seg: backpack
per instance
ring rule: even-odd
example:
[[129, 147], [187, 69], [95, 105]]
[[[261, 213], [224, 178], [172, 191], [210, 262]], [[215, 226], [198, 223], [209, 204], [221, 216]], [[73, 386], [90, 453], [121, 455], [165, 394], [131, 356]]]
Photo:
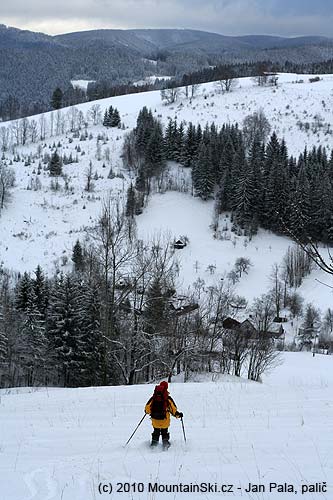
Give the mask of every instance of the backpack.
[[168, 397], [168, 392], [160, 386], [156, 386], [154, 392], [152, 399], [150, 416], [154, 419], [159, 420], [164, 420], [166, 417]]

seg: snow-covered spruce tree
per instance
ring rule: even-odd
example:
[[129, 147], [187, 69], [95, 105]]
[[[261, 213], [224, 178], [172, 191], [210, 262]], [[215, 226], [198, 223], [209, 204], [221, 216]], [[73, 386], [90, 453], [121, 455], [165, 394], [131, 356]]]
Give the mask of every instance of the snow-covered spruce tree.
[[61, 108], [62, 106], [63, 94], [62, 90], [58, 87], [57, 87], [52, 94], [51, 105], [54, 110], [57, 110]]
[[6, 332], [5, 324], [5, 320], [3, 312], [3, 304], [0, 303], [0, 370], [1, 372], [1, 368], [8, 360], [8, 336]]
[[36, 306], [43, 319], [45, 319], [48, 302], [49, 295], [48, 282], [45, 277], [42, 267], [38, 265], [35, 272], [35, 277], [32, 281], [32, 284], [36, 300]]
[[332, 195], [333, 189], [333, 185], [329, 177], [329, 174], [327, 170], [320, 169], [313, 181], [310, 194], [311, 198], [311, 219], [309, 223], [309, 232], [316, 241], [331, 242], [333, 241], [333, 199]]
[[26, 271], [18, 282], [16, 289], [16, 293], [15, 304], [17, 310], [21, 311], [25, 311], [28, 305], [29, 297], [32, 292], [33, 287], [33, 283], [31, 277]]
[[235, 214], [237, 222], [242, 226], [246, 227], [250, 227], [256, 212], [256, 194], [255, 183], [256, 181], [253, 168], [245, 161], [242, 167], [243, 167], [238, 178], [236, 180], [233, 204], [233, 211]]
[[103, 126], [108, 127], [110, 126], [109, 121], [108, 113], [108, 109], [105, 109], [103, 120]]
[[178, 128], [177, 126], [176, 136], [174, 146], [174, 157], [175, 161], [180, 162], [182, 161], [182, 154], [184, 143], [185, 130], [184, 129], [184, 124], [182, 121], [179, 126]]
[[101, 329], [101, 308], [100, 285], [95, 282], [91, 281], [80, 285], [80, 295], [78, 309], [78, 319], [80, 327], [80, 348], [79, 353], [81, 360], [81, 384], [89, 386], [92, 385], [100, 385], [102, 381], [104, 356], [105, 351], [104, 346], [104, 341]]
[[107, 127], [108, 128], [114, 126], [110, 123], [112, 123], [113, 113], [113, 106], [110, 106], [109, 108], [105, 110], [105, 112], [103, 122], [103, 126]]
[[310, 187], [304, 166], [299, 171], [296, 183], [295, 191], [291, 192], [292, 199], [290, 201], [290, 206], [291, 208], [289, 218], [289, 226], [294, 235], [301, 240], [304, 241], [309, 233], [309, 228], [311, 217], [310, 192]]
[[113, 127], [120, 127], [121, 125], [121, 120], [119, 112], [117, 108], [114, 108], [113, 111], [110, 116], [110, 126]]
[[161, 171], [165, 164], [164, 144], [164, 140], [162, 128], [160, 122], [156, 121], [151, 131], [151, 133], [145, 149], [145, 154], [144, 156], [146, 173], [149, 178], [158, 175]]
[[80, 330], [80, 317], [79, 300], [80, 296], [77, 284], [74, 278], [71, 275], [61, 276], [56, 278], [50, 292], [50, 299], [48, 315], [48, 336], [51, 344], [56, 354], [58, 370], [58, 383], [62, 383], [65, 387], [78, 386], [82, 381], [81, 375], [82, 365], [82, 334]]
[[264, 144], [257, 140], [254, 140], [249, 149], [247, 160], [250, 170], [252, 170], [253, 174], [254, 207], [255, 217], [256, 220], [261, 220], [263, 216], [264, 210], [263, 182], [263, 175], [265, 160], [265, 149]]
[[266, 158], [263, 177], [264, 201], [264, 211], [262, 221], [263, 226], [275, 231], [282, 230], [282, 221], [285, 216], [287, 201], [289, 196], [288, 189], [288, 180], [286, 174], [288, 163], [287, 151], [284, 141], [280, 143], [274, 131], [266, 148]]
[[313, 304], [307, 304], [305, 311], [304, 318], [298, 335], [300, 343], [301, 349], [306, 348], [308, 349], [314, 346], [315, 340], [319, 333], [321, 323], [320, 312]]
[[21, 367], [23, 367], [25, 374], [25, 384], [29, 386], [44, 384], [47, 378], [48, 361], [47, 359], [48, 345], [45, 322], [40, 312], [37, 307], [37, 300], [33, 287], [28, 298], [27, 306], [24, 315], [23, 326], [20, 330], [20, 339], [19, 350], [21, 362]]
[[206, 200], [212, 195], [215, 184], [215, 177], [212, 166], [210, 155], [209, 147], [203, 141], [200, 146], [199, 151], [197, 157], [194, 162], [192, 173], [192, 178], [194, 190], [197, 196], [198, 196], [204, 200]]
[[72, 255], [72, 260], [74, 264], [74, 268], [75, 272], [79, 272], [83, 271], [85, 267], [85, 263], [84, 254], [81, 244], [79, 240], [77, 240], [73, 248]]
[[196, 130], [195, 126], [190, 122], [185, 135], [183, 149], [181, 156], [181, 162], [184, 167], [192, 167], [194, 159], [197, 153], [198, 146]]
[[165, 144], [165, 155], [167, 160], [176, 160], [176, 151], [177, 131], [178, 127], [177, 126], [177, 121], [170, 118], [167, 125], [164, 136]]
[[50, 159], [48, 167], [50, 176], [60, 176], [62, 173], [62, 161], [56, 149], [52, 155]]
[[149, 140], [154, 123], [154, 119], [151, 110], [148, 111], [147, 107], [144, 107], [139, 113], [137, 120], [137, 124], [135, 129], [136, 143], [136, 148], [139, 154], [144, 157], [146, 148]]
[[130, 186], [127, 191], [126, 212], [125, 211], [126, 217], [130, 217], [133, 218], [136, 213], [137, 209], [137, 203], [135, 190], [132, 183], [131, 182]]

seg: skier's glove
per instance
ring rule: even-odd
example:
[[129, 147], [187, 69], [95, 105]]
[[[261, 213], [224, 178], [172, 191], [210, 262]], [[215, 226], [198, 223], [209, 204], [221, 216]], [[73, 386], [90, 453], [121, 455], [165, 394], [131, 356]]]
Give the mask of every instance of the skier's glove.
[[182, 418], [183, 417], [183, 413], [182, 412], [178, 412], [178, 410], [175, 415], [177, 418]]

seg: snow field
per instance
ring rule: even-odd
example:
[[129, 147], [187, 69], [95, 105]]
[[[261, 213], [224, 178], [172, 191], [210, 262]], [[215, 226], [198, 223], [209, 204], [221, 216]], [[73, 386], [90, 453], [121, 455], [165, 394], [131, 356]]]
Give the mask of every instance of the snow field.
[[[269, 485], [270, 482], [293, 484], [300, 494], [301, 485], [326, 481], [328, 486], [327, 494], [308, 493], [305, 498], [331, 500], [333, 493], [332, 471], [333, 467], [333, 415], [332, 390], [333, 382], [332, 357], [305, 353], [283, 353], [284, 363], [273, 370], [261, 384], [231, 377], [216, 377], [210, 381], [208, 374], [204, 383], [170, 383], [170, 392], [183, 414], [188, 443], [184, 443], [180, 421], [172, 419], [170, 430], [172, 445], [168, 452], [149, 449], [149, 442], [152, 428], [147, 416], [126, 448], [125, 443], [143, 415], [143, 408], [153, 389], [151, 385], [70, 389], [10, 390], [1, 390], [0, 417], [0, 456], [1, 500], [88, 500], [104, 497], [97, 492], [99, 483], [145, 483], [145, 492], [112, 493], [104, 498], [148, 499], [183, 498], [185, 493], [152, 493], [147, 491], [149, 482], [163, 484], [189, 484], [202, 483], [233, 484], [235, 493], [229, 498], [274, 500], [295, 498], [295, 493], [248, 493], [243, 490], [249, 483]], [[196, 500], [221, 496], [213, 493], [193, 493], [188, 497]]]

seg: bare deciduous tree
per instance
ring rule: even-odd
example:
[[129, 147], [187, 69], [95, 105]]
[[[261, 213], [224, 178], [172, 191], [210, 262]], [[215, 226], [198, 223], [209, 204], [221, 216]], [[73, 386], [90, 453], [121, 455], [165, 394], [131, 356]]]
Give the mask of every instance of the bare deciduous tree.
[[265, 332], [260, 332], [257, 338], [249, 341], [248, 348], [248, 357], [247, 361], [248, 371], [248, 379], [256, 381], [261, 381], [261, 377], [263, 373], [268, 371], [281, 363], [281, 355], [275, 348], [273, 340], [266, 337]]
[[86, 182], [85, 189], [88, 193], [89, 192], [93, 191], [94, 187], [94, 183], [92, 182], [93, 176], [93, 170], [92, 161], [89, 162], [89, 167], [86, 169], [85, 174]]
[[166, 104], [172, 104], [176, 102], [179, 95], [179, 88], [174, 85], [174, 86], [171, 87], [166, 89], [162, 89], [161, 92], [161, 100], [166, 102]]
[[92, 120], [93, 124], [93, 125], [97, 125], [101, 123], [102, 121], [102, 114], [101, 107], [99, 104], [95, 104], [89, 109], [88, 114], [89, 118]]
[[0, 212], [4, 208], [5, 204], [9, 201], [10, 193], [10, 189], [14, 186], [15, 182], [15, 174], [13, 170], [5, 166], [0, 162]]
[[243, 122], [243, 134], [246, 147], [249, 148], [253, 143], [255, 139], [262, 143], [265, 143], [270, 132], [271, 128], [268, 120], [265, 115], [263, 110], [261, 108], [260, 110], [250, 115], [246, 116]]

